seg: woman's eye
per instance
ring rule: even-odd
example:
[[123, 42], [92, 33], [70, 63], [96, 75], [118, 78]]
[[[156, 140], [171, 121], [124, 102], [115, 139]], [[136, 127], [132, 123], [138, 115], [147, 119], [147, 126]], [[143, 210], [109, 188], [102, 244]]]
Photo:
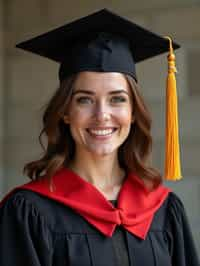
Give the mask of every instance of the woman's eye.
[[124, 97], [120, 96], [114, 96], [116, 97], [112, 97], [111, 100], [112, 103], [118, 103], [125, 102], [128, 100]]
[[92, 103], [92, 99], [88, 97], [82, 97], [84, 96], [77, 98], [76, 101], [81, 104], [83, 104]]

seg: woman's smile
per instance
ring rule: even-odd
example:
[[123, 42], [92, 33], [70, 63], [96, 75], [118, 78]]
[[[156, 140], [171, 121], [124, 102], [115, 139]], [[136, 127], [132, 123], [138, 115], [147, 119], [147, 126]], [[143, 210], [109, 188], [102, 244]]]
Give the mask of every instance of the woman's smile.
[[89, 128], [85, 130], [90, 134], [90, 135], [98, 140], [101, 140], [108, 139], [112, 136], [115, 131], [116, 133], [117, 128], [107, 127], [109, 128]]

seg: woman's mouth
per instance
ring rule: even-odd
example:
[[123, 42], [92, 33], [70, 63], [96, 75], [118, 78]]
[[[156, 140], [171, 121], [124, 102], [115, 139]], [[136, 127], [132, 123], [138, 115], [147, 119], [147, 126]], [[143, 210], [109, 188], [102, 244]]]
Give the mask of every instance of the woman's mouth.
[[89, 134], [95, 137], [105, 137], [110, 136], [118, 129], [116, 128], [112, 128], [100, 129], [96, 129], [88, 128], [87, 131]]

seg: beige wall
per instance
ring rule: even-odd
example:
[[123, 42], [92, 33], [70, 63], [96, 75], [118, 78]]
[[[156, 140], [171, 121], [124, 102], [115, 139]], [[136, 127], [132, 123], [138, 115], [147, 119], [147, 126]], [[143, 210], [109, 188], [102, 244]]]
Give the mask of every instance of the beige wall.
[[[3, 154], [5, 158], [4, 171], [4, 186], [0, 182], [0, 189], [5, 193], [13, 187], [27, 180], [22, 174], [22, 169], [25, 162], [38, 158], [41, 151], [37, 139], [40, 128], [41, 108], [47, 101], [58, 84], [57, 77], [58, 66], [53, 62], [25, 52], [14, 49], [15, 43], [27, 39], [45, 31], [56, 27], [73, 19], [87, 14], [100, 8], [107, 7], [152, 30], [164, 35], [168, 34], [182, 44], [182, 49], [177, 52], [178, 84], [180, 120], [180, 138], [182, 154], [183, 181], [176, 184], [170, 184], [183, 200], [188, 211], [196, 241], [200, 251], [200, 210], [199, 206], [200, 194], [199, 163], [200, 141], [200, 125], [199, 120], [200, 108], [199, 73], [200, 51], [200, 6], [199, 1], [185, 0], [180, 1], [176, 0], [160, 1], [161, 0], [139, 1], [96, 1], [82, 0], [70, 1], [62, 0], [58, 1], [48, 0], [16, 0], [8, 1], [4, 0], [3, 16], [0, 15], [0, 46], [1, 50], [0, 57], [0, 109], [5, 111], [0, 113], [0, 144], [4, 149]], [[149, 104], [153, 117], [153, 132], [155, 145], [153, 155], [154, 164], [162, 171], [163, 167], [164, 143], [164, 101], [166, 69], [166, 54], [147, 61], [138, 65], [138, 74], [144, 96]], [[1, 156], [0, 163], [1, 175], [3, 161]], [[7, 50], [2, 54], [3, 42]], [[0, 1], [0, 13], [2, 12], [3, 2]], [[2, 146], [3, 133], [5, 133], [4, 144]], [[3, 64], [3, 55], [7, 64]], [[1, 21], [4, 16], [5, 22]]]

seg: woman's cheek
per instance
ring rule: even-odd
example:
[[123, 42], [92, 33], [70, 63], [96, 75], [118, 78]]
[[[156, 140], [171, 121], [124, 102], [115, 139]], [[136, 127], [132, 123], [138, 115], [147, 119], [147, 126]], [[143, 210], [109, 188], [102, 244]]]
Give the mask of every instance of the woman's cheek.
[[87, 109], [87, 110], [83, 108], [75, 108], [77, 109], [72, 109], [71, 112], [70, 117], [71, 115], [71, 121], [77, 123], [75, 124], [79, 123], [78, 124], [90, 118], [91, 114], [91, 111]]
[[130, 123], [131, 121], [131, 117], [132, 119], [131, 114], [132, 116], [131, 111], [130, 109], [124, 109], [122, 110], [117, 110], [116, 113], [118, 117], [121, 121], [125, 123]]

